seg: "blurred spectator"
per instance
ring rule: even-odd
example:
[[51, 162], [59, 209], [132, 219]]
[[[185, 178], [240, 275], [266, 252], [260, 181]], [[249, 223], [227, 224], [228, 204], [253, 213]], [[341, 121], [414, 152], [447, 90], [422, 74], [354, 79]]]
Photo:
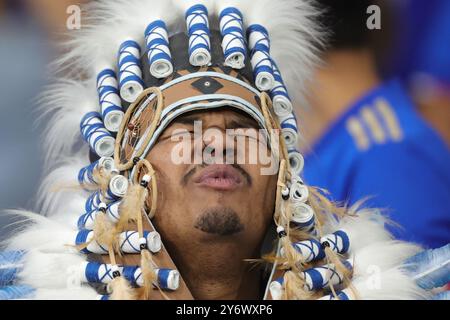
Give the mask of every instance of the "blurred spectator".
[[415, 107], [398, 80], [383, 81], [379, 75], [370, 37], [378, 31], [368, 31], [366, 21], [369, 16], [366, 11], [373, 1], [363, 0], [340, 1], [330, 0], [319, 0], [328, 11], [323, 16], [323, 25], [334, 33], [330, 36], [330, 46], [324, 54], [324, 66], [317, 70], [316, 81], [310, 92], [310, 107], [301, 114], [301, 122], [307, 145], [312, 145], [311, 150], [306, 150], [305, 178], [308, 183], [329, 190], [334, 200], [355, 204], [359, 200], [369, 197], [364, 206], [385, 208], [393, 220], [404, 228], [390, 227], [396, 238], [409, 240], [431, 247], [439, 247], [448, 243], [450, 239], [450, 211], [448, 203], [450, 196], [450, 152], [442, 140], [416, 112]]
[[423, 115], [439, 132], [445, 139], [450, 147], [450, 20], [450, 1], [446, 0], [404, 0], [388, 2], [393, 6], [395, 29], [395, 45], [392, 50], [391, 55], [385, 67], [387, 73], [399, 74], [408, 86]]
[[[0, 79], [0, 109], [2, 113], [0, 120], [0, 144], [1, 148], [0, 165], [3, 169], [0, 187], [0, 210], [17, 207], [31, 209], [34, 196], [36, 192], [40, 176], [41, 158], [39, 144], [39, 130], [34, 125], [34, 121], [37, 114], [33, 100], [39, 93], [46, 82], [45, 77], [46, 66], [51, 60], [54, 54], [49, 38], [57, 31], [63, 30], [67, 16], [66, 9], [68, 5], [80, 1], [28, 0], [0, 0], [0, 68], [2, 77]], [[8, 230], [7, 226], [12, 222], [11, 218], [0, 212], [0, 239], [5, 237]]]

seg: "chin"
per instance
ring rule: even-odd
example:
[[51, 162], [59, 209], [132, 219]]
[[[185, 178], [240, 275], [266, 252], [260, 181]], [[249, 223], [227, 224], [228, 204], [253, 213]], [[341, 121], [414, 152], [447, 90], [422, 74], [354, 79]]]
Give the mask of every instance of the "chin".
[[245, 228], [241, 215], [235, 210], [229, 206], [225, 205], [216, 205], [209, 203], [208, 207], [198, 211], [193, 222], [194, 228], [203, 234], [209, 236], [227, 238], [242, 235]]

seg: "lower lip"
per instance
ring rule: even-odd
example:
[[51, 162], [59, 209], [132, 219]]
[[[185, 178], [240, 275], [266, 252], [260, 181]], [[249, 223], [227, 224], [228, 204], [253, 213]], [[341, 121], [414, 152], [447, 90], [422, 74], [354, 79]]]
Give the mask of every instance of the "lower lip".
[[237, 189], [241, 184], [240, 182], [235, 180], [236, 179], [228, 178], [207, 178], [196, 184], [203, 187], [205, 187], [210, 188], [215, 190], [224, 191], [228, 191]]

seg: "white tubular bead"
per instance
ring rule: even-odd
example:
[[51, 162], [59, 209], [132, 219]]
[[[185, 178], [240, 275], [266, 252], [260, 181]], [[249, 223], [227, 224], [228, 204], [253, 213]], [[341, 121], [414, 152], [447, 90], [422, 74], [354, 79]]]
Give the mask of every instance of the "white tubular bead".
[[292, 205], [292, 216], [291, 221], [296, 224], [299, 228], [304, 229], [308, 229], [308, 230], [314, 226], [315, 219], [314, 214], [314, 210], [308, 205], [304, 203], [300, 202], [293, 202]]
[[297, 146], [298, 138], [298, 131], [297, 122], [295, 117], [292, 113], [288, 115], [283, 117], [279, 117], [280, 124], [282, 131], [282, 135], [287, 147], [290, 149], [290, 148], [294, 148]]
[[139, 238], [139, 245], [147, 245], [147, 239], [145, 238]]
[[107, 173], [112, 171], [114, 167], [114, 159], [110, 157], [101, 157], [100, 159], [92, 163], [87, 166], [82, 168], [79, 172], [78, 177], [78, 182], [86, 191], [90, 190], [89, 186], [93, 184], [99, 184], [95, 177], [94, 173], [101, 170]]
[[165, 78], [169, 76], [173, 73], [173, 67], [171, 53], [169, 47], [168, 34], [166, 24], [161, 20], [156, 20], [149, 24], [145, 32], [146, 41], [148, 53], [147, 55], [150, 67], [150, 74], [154, 77], [158, 79]]
[[[342, 273], [337, 270], [334, 264], [330, 264], [313, 268], [312, 268], [300, 273], [300, 277], [305, 281], [305, 289], [311, 291], [315, 290], [319, 290], [329, 285], [330, 282], [333, 285], [338, 285], [342, 283], [344, 279]], [[344, 265], [350, 270], [354, 267], [351, 260], [347, 260], [343, 261]]]
[[116, 270], [122, 275], [122, 268], [116, 265], [95, 263], [83, 262], [80, 266], [80, 279], [82, 283], [101, 283], [108, 284], [114, 279], [113, 274]]
[[98, 210], [101, 211], [106, 211], [107, 207], [106, 203], [102, 202], [101, 202], [98, 207]]
[[220, 23], [220, 28], [222, 36], [222, 47], [225, 60], [224, 65], [236, 69], [241, 69], [245, 67], [245, 59], [247, 54], [245, 37], [243, 29], [243, 20], [241, 12], [237, 8], [227, 7], [220, 11], [219, 17]]
[[153, 232], [149, 232], [146, 239], [148, 249], [153, 253], [157, 253], [161, 250], [162, 246], [162, 243], [161, 238], [159, 233], [155, 231], [151, 231]]
[[115, 169], [114, 159], [111, 157], [101, 157], [98, 162], [99, 168], [103, 168], [106, 172], [110, 172]]
[[111, 69], [104, 69], [98, 74], [97, 81], [97, 87], [98, 91], [101, 110], [102, 114], [103, 122], [106, 128], [111, 132], [116, 132], [119, 130], [124, 114], [121, 104], [121, 100], [119, 94], [118, 83], [115, 72]]
[[249, 26], [247, 30], [249, 47], [251, 51], [251, 60], [254, 76], [255, 84], [258, 89], [262, 91], [270, 91], [275, 85], [275, 80], [273, 72], [273, 67], [272, 60], [270, 56], [270, 44], [268, 32], [263, 26], [256, 24]]
[[210, 65], [211, 61], [211, 49], [210, 44], [208, 14], [207, 8], [203, 5], [199, 4], [191, 7], [186, 11], [186, 21], [189, 39], [189, 60], [190, 64], [197, 67]]
[[119, 51], [119, 79], [120, 95], [125, 101], [130, 103], [134, 102], [144, 89], [144, 84], [142, 78], [142, 71], [140, 65], [141, 49], [139, 44], [133, 40], [127, 40], [121, 44]]
[[276, 230], [278, 234], [286, 230], [285, 229], [285, 228], [281, 226], [278, 226]]
[[116, 222], [120, 219], [120, 215], [119, 208], [121, 201], [116, 201], [116, 202], [109, 204], [108, 208], [107, 209], [107, 214], [109, 218], [110, 218], [112, 222]]
[[282, 196], [286, 197], [289, 196], [290, 192], [289, 188], [287, 187], [283, 187], [281, 191]]
[[113, 196], [120, 197], [120, 198], [124, 196], [128, 188], [128, 179], [121, 175], [115, 175], [110, 180], [108, 193], [111, 192]]
[[275, 84], [270, 93], [273, 102], [273, 106], [275, 114], [281, 119], [292, 114], [293, 110], [292, 102], [291, 101], [280, 72], [276, 63], [272, 61], [273, 65], [273, 69], [275, 81]]
[[344, 254], [350, 251], [350, 240], [347, 233], [343, 230], [339, 230], [335, 232], [334, 233], [323, 236], [320, 240], [321, 243], [327, 242], [329, 244], [329, 248], [333, 251], [340, 254]]
[[309, 191], [308, 187], [298, 180], [294, 180], [292, 183], [290, 191], [290, 197], [292, 201], [296, 203], [300, 202], [305, 203], [308, 199], [309, 195]]
[[[154, 231], [150, 232], [144, 232], [144, 238], [139, 238], [139, 233], [136, 231], [126, 231], [119, 234], [119, 244], [120, 250], [124, 253], [132, 254], [140, 252], [140, 244], [144, 243], [152, 253], [156, 253], [160, 251], [162, 247], [161, 237], [158, 232]], [[78, 232], [75, 240], [75, 244], [79, 245], [90, 242], [86, 248], [81, 251], [87, 253], [92, 253], [102, 255], [108, 254], [108, 247], [100, 245], [97, 241], [91, 241], [94, 237], [94, 232], [90, 230], [83, 229]]]
[[120, 248], [122, 252], [131, 254], [135, 253], [139, 253], [141, 251], [140, 246], [143, 240], [143, 244], [146, 244], [147, 242], [146, 238], [139, 238], [139, 233], [136, 231], [125, 231], [127, 232], [122, 232], [119, 236], [119, 240]]
[[143, 176], [142, 181], [147, 182], [147, 183], [150, 182], [151, 178], [151, 176], [147, 174]]
[[293, 175], [298, 176], [302, 172], [304, 165], [304, 159], [302, 155], [296, 150], [295, 149], [291, 149], [289, 150], [288, 151], [289, 161]]
[[283, 284], [284, 280], [283, 278], [278, 278], [280, 279], [275, 280], [270, 283], [269, 288], [270, 293], [273, 300], [281, 300], [284, 292]]
[[165, 269], [156, 269], [156, 273], [158, 278], [158, 282], [161, 288], [164, 289], [173, 290], [177, 290], [179, 287], [180, 276], [178, 271], [177, 270]]
[[89, 145], [92, 151], [94, 151], [97, 155], [101, 157], [103, 156], [107, 157], [112, 156], [114, 152], [115, 140], [111, 133], [106, 129], [99, 113], [95, 112], [88, 112], [82, 119], [80, 125], [81, 132], [84, 139]]

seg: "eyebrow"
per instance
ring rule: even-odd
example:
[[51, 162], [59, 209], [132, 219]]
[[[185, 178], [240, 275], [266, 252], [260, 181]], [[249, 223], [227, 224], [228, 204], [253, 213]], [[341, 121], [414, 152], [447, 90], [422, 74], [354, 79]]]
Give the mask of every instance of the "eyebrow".
[[181, 117], [177, 117], [177, 118], [173, 120], [173, 123], [186, 124], [193, 125], [195, 121], [197, 121], [201, 120], [198, 114], [192, 114], [190, 115], [186, 115]]
[[227, 126], [227, 128], [232, 129], [243, 128], [247, 128], [258, 129], [259, 127], [255, 120], [248, 118], [244, 117], [246, 118], [239, 118], [239, 120], [233, 119], [235, 120], [230, 120]]
[[[252, 128], [257, 129], [260, 127], [255, 120], [245, 116], [239, 117], [236, 116], [236, 118], [231, 120], [227, 121], [227, 129], [246, 128]], [[195, 120], [196, 121], [201, 121], [201, 117], [197, 114], [191, 114], [174, 119], [173, 123], [183, 124], [190, 125], [194, 125]]]

